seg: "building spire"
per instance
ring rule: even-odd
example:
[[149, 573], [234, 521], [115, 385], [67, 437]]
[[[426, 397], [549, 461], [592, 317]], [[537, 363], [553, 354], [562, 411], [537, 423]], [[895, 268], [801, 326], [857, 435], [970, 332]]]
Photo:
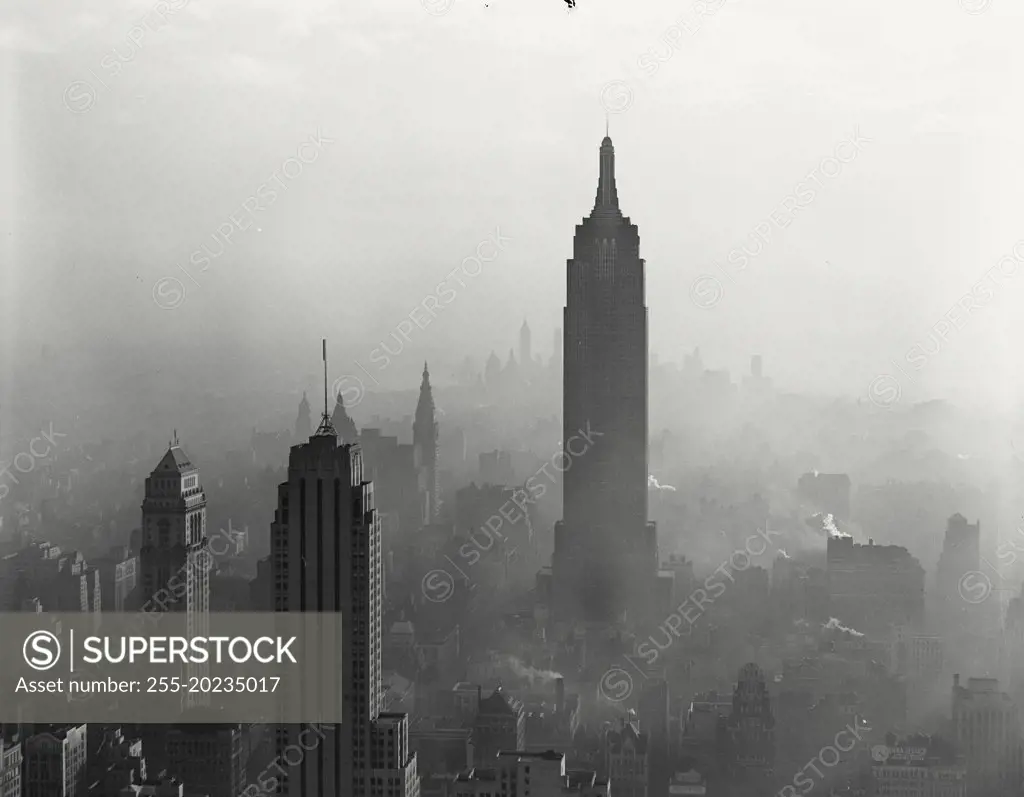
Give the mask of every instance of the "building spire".
[[427, 515], [430, 522], [437, 518], [440, 501], [440, 489], [438, 463], [438, 426], [435, 414], [435, 407], [426, 361], [413, 423], [413, 438], [415, 454], [418, 466], [424, 469], [425, 488], [428, 495], [428, 504]]
[[614, 147], [610, 138], [607, 134], [600, 145], [599, 166], [599, 180], [596, 199], [592, 215], [622, 217], [619, 208], [615, 179], [614, 158]]
[[354, 443], [358, 441], [358, 430], [353, 421], [347, 412], [341, 390], [337, 395], [335, 408], [331, 418], [332, 424], [338, 435], [339, 442], [349, 444]]

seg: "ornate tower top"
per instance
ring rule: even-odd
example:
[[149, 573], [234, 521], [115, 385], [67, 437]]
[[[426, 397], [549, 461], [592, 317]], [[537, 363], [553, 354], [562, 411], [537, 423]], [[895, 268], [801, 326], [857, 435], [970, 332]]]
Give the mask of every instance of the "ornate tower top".
[[420, 393], [415, 414], [415, 425], [425, 430], [435, 427], [434, 416], [435, 409], [430, 381], [429, 370], [425, 361], [420, 389]]
[[599, 179], [594, 207], [592, 213], [592, 217], [604, 217], [621, 218], [622, 214], [619, 208], [615, 179], [614, 150], [612, 140], [606, 135], [601, 143], [599, 155]]

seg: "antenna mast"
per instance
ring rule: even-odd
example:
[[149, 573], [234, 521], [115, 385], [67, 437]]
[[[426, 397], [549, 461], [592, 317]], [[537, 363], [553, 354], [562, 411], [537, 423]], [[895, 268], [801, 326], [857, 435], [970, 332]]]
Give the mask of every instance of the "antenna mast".
[[325, 436], [329, 435], [337, 437], [337, 433], [333, 426], [328, 410], [328, 381], [326, 343], [326, 339], [322, 339], [322, 353], [324, 372], [324, 408], [320, 424], [313, 436]]

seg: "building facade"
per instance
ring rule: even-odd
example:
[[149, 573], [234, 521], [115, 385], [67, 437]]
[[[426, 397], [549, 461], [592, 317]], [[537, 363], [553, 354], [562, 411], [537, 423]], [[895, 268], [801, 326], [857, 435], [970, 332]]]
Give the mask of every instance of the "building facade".
[[564, 314], [563, 387], [563, 446], [570, 456], [581, 448], [580, 435], [588, 432], [596, 439], [563, 475], [563, 520], [556, 524], [553, 562], [554, 611], [556, 619], [615, 622], [627, 615], [638, 618], [647, 614], [658, 567], [655, 524], [648, 522], [648, 319], [645, 298], [645, 261], [639, 257], [639, 230], [619, 209], [615, 176], [615, 154], [611, 139], [606, 136], [600, 145], [598, 189], [593, 210], [576, 228], [572, 258], [567, 263], [567, 296]]
[[[342, 794], [352, 797], [418, 797], [415, 753], [409, 753], [407, 725], [395, 724], [397, 715], [381, 714], [382, 688], [382, 565], [380, 524], [375, 511], [373, 484], [363, 478], [362, 454], [358, 445], [338, 445], [337, 435], [326, 412], [314, 436], [291, 449], [287, 481], [278, 486], [278, 504], [271, 530], [271, 565], [274, 611], [338, 613], [343, 617], [341, 636], [345, 660], [341, 669], [342, 723], [320, 728], [325, 738], [280, 777], [277, 792], [295, 797], [326, 797]], [[288, 725], [275, 728], [275, 741], [279, 755], [291, 745], [299, 745], [303, 727]]]
[[520, 702], [503, 693], [499, 686], [489, 697], [479, 699], [474, 725], [475, 762], [482, 767], [490, 766], [500, 752], [524, 750], [526, 739], [525, 733], [526, 723], [524, 708]]
[[968, 795], [1019, 794], [1023, 769], [1018, 709], [1009, 695], [1000, 691], [998, 679], [982, 678], [969, 678], [967, 687], [961, 687], [959, 675], [954, 675], [952, 702], [952, 723], [954, 739], [958, 749], [966, 758]]
[[246, 786], [245, 773], [247, 758], [241, 724], [208, 723], [204, 724], [176, 725], [169, 729], [167, 739], [168, 773], [185, 784], [190, 792], [204, 794], [210, 797], [238, 797]]
[[903, 547], [874, 545], [873, 539], [865, 545], [855, 543], [852, 537], [832, 534], [827, 541], [827, 570], [830, 613], [846, 625], [863, 632], [879, 632], [887, 635], [893, 626], [905, 626], [910, 630], [920, 629], [924, 619], [924, 599], [925, 573], [918, 560]]
[[0, 797], [22, 797], [22, 777], [23, 755], [20, 741], [7, 738], [0, 732]]
[[87, 732], [85, 724], [65, 727], [27, 737], [23, 747], [22, 793], [25, 797], [84, 797], [87, 771]]
[[486, 768], [479, 767], [462, 774], [456, 779], [451, 797], [611, 797], [609, 781], [600, 777], [592, 771], [577, 771], [567, 770], [564, 754], [548, 751], [541, 753], [531, 753], [523, 751], [506, 751]]
[[[210, 555], [206, 511], [206, 494], [200, 482], [199, 471], [178, 443], [177, 435], [145, 483], [136, 595], [139, 602], [135, 608], [153, 612], [185, 612], [189, 636], [208, 636], [210, 603]], [[184, 708], [209, 704], [209, 694], [190, 692], [182, 697]], [[186, 665], [186, 677], [203, 677], [209, 673], [209, 664], [190, 663]]]
[[923, 736], [903, 740], [892, 746], [878, 746], [873, 749], [875, 762], [871, 769], [872, 797], [967, 797], [967, 770], [963, 760], [955, 755], [953, 747], [944, 741]]

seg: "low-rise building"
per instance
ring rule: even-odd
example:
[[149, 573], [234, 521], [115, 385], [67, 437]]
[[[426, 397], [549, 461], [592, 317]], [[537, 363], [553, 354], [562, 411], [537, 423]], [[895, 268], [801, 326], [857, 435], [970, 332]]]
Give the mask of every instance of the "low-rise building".
[[951, 743], [945, 740], [923, 736], [915, 736], [896, 743], [892, 746], [880, 745], [873, 748], [872, 752], [875, 763], [872, 768], [872, 797], [967, 797], [967, 769], [965, 759], [957, 756]]

